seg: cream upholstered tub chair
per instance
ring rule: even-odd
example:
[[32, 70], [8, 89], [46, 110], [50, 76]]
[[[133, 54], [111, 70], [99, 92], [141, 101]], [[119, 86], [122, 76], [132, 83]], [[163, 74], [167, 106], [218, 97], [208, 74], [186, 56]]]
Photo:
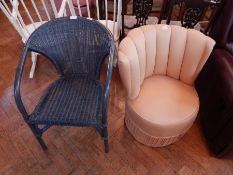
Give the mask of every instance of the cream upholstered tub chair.
[[146, 145], [157, 147], [170, 144], [180, 139], [188, 130], [192, 125], [197, 115], [199, 108], [199, 100], [198, 95], [194, 87], [194, 82], [210, 54], [215, 43], [214, 40], [193, 29], [186, 29], [178, 26], [161, 25], [148, 25], [137, 28], [129, 32], [126, 38], [124, 38], [120, 44], [118, 54], [119, 57], [118, 64], [120, 75], [127, 92], [125, 115], [125, 119], [126, 125], [132, 135], [140, 142]]

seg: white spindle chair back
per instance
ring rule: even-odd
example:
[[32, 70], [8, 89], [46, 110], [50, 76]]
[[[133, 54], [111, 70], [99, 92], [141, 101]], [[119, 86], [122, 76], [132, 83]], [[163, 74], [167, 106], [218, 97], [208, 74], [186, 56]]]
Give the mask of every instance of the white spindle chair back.
[[[99, 0], [95, 0], [94, 7], [95, 8], [93, 11], [93, 4], [90, 3], [91, 0], [26, 0], [9, 0], [7, 3], [6, 0], [0, 0], [0, 8], [22, 38], [22, 41], [25, 43], [32, 32], [42, 24], [52, 19], [68, 15], [86, 17], [90, 19], [97, 20], [110, 30], [113, 35], [115, 42], [118, 47], [121, 27], [121, 18], [122, 0]], [[36, 65], [37, 54], [32, 52], [32, 65], [29, 77], [33, 78], [34, 73]], [[113, 1], [113, 15], [112, 19], [109, 19], [108, 11], [109, 3], [111, 1]], [[84, 8], [83, 4], [84, 2], [87, 13], [84, 16], [83, 8]], [[60, 7], [57, 7], [56, 1], [61, 1]], [[100, 5], [106, 7], [104, 8], [100, 8]], [[74, 7], [74, 1], [77, 4]], [[102, 15], [105, 18], [101, 18]]]
[[[15, 28], [22, 38], [23, 42], [25, 42], [32, 32], [38, 27], [42, 24], [54, 18], [55, 18], [63, 16], [65, 15], [58, 12], [60, 12], [56, 7], [54, 0], [27, 0], [29, 1], [21, 0], [9, 0], [7, 3], [6, 0], [0, 0], [0, 8], [11, 23]], [[67, 0], [63, 0], [64, 2]]]
[[[81, 16], [81, 17], [85, 16], [90, 19], [97, 20], [110, 30], [113, 35], [115, 41], [118, 46], [118, 44], [121, 30], [121, 22], [122, 4], [122, 0], [95, 0], [95, 9], [91, 8], [91, 6], [92, 5], [88, 2], [91, 0], [84, 0], [82, 1], [86, 1], [86, 5], [87, 15], [83, 12], [80, 0], [68, 0], [64, 0], [59, 10], [59, 14], [61, 17], [61, 14], [65, 15], [67, 10], [67, 6], [71, 16]], [[112, 1], [113, 1], [113, 8], [112, 17], [110, 20], [109, 15], [109, 8]], [[77, 7], [75, 8], [73, 4], [74, 1], [76, 1], [76, 3]], [[100, 5], [104, 6], [106, 8], [100, 8]], [[96, 13], [91, 12], [91, 9], [95, 12]], [[101, 12], [101, 9], [105, 10]], [[102, 18], [101, 20], [101, 16], [105, 16]]]

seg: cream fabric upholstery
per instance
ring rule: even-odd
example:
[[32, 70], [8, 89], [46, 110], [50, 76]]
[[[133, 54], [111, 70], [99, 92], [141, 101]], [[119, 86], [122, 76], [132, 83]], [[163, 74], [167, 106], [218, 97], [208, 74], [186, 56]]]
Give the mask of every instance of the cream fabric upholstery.
[[126, 124], [129, 130], [137, 140], [147, 145], [154, 146], [163, 146], [172, 143], [182, 137], [191, 126], [197, 115], [199, 107], [199, 98], [193, 85], [195, 80], [205, 63], [210, 54], [215, 43], [215, 41], [201, 33], [192, 29], [187, 29], [177, 26], [170, 26], [161, 24], [159, 25], [147, 25], [133, 30], [128, 33], [127, 37], [123, 39], [119, 46], [118, 57], [118, 66], [122, 81], [127, 91], [126, 110], [125, 118]]
[[[144, 79], [145, 78], [152, 75], [166, 75], [178, 79], [187, 84], [193, 85], [195, 79], [205, 63], [215, 43], [212, 39], [193, 29], [186, 29], [179, 26], [170, 26], [162, 24], [157, 25], [147, 25], [130, 31], [125, 39], [121, 43], [119, 47], [119, 58], [118, 62], [121, 76], [125, 85], [125, 81], [130, 86], [126, 86], [129, 98], [133, 99], [137, 97], [140, 91], [140, 86]], [[128, 64], [129, 69], [124, 65]]]
[[128, 100], [126, 104], [126, 108], [129, 115], [127, 116], [136, 123], [135, 124], [143, 128], [146, 133], [158, 137], [168, 137], [173, 136], [174, 133], [181, 133], [185, 130], [189, 128], [193, 122], [197, 114], [199, 107], [199, 99], [194, 87], [188, 85], [180, 81], [170, 77], [166, 76], [159, 75], [157, 76], [153, 76], [146, 78], [142, 85], [142, 87], [138, 97], [133, 100]]

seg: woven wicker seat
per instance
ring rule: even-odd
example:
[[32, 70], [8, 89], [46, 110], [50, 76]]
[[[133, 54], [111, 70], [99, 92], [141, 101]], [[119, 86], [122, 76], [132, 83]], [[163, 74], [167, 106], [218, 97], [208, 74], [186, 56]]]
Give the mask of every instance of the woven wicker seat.
[[[104, 140], [105, 146], [105, 151], [108, 152], [107, 116], [107, 109], [109, 90], [111, 79], [113, 60], [115, 49], [113, 37], [107, 29], [100, 23], [83, 18], [77, 17], [66, 17], [51, 21], [43, 25], [33, 32], [25, 45], [17, 71], [15, 83], [15, 95], [16, 103], [25, 120], [32, 130], [43, 149], [47, 148], [42, 138], [42, 133], [46, 131], [50, 126], [55, 125], [80, 126], [92, 127], [96, 128]], [[27, 54], [30, 50], [45, 56], [53, 63], [57, 70], [59, 77], [56, 81], [52, 83], [44, 93], [39, 102], [36, 106], [32, 114], [28, 114], [22, 102], [20, 94], [20, 82]], [[100, 81], [100, 76], [101, 68], [105, 58], [109, 58], [108, 66], [105, 84]], [[38, 125], [44, 125], [39, 128]]]
[[71, 79], [65, 79], [67, 78], [60, 79], [51, 85], [46, 92], [32, 114], [29, 118], [29, 122], [33, 124], [37, 123], [40, 124], [45, 124], [68, 125], [76, 125], [85, 126], [102, 127], [102, 119], [103, 97], [103, 89], [99, 81], [91, 80], [85, 76], [81, 78]]

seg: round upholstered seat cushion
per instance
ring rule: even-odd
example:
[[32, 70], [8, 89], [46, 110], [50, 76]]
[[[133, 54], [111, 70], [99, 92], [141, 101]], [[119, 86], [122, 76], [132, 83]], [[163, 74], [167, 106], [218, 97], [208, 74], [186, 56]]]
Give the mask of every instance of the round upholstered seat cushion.
[[133, 100], [128, 100], [126, 103], [126, 124], [130, 131], [136, 139], [143, 143], [147, 145], [154, 146], [163, 146], [172, 143], [182, 137], [185, 132], [190, 128], [197, 115], [199, 107], [199, 99], [196, 91], [194, 87], [186, 84], [176, 79], [165, 76], [156, 75], [146, 78], [141, 86], [141, 90], [137, 98]]

